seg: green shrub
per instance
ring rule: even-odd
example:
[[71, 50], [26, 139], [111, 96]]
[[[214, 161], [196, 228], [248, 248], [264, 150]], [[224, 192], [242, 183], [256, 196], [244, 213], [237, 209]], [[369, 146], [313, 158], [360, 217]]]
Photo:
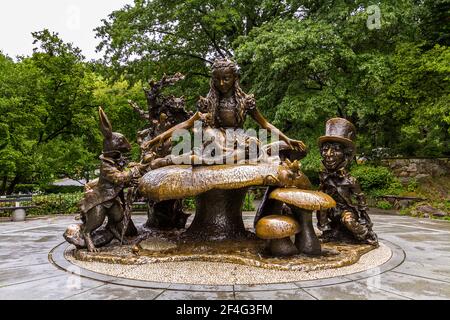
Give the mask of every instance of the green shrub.
[[356, 165], [351, 168], [350, 174], [356, 178], [364, 192], [371, 196], [375, 197], [388, 194], [397, 195], [401, 193], [404, 189], [402, 185], [399, 181], [388, 168], [380, 166], [364, 165]]
[[251, 211], [255, 210], [254, 203], [255, 196], [252, 192], [248, 192], [246, 195], [243, 206], [243, 211]]
[[35, 193], [35, 192], [39, 191], [39, 186], [35, 184], [17, 184], [14, 189], [14, 193], [18, 194], [19, 193]]
[[387, 210], [392, 209], [393, 207], [391, 203], [387, 201], [382, 200], [377, 202], [377, 208]]
[[408, 184], [407, 186], [407, 190], [410, 192], [413, 192], [417, 190], [419, 185], [416, 179], [411, 179]]
[[36, 208], [33, 208], [28, 211], [27, 214], [34, 215], [42, 215], [65, 214], [73, 214], [79, 211], [78, 204], [83, 196], [83, 192], [67, 194], [57, 194], [41, 195], [33, 196], [33, 204], [37, 206]]
[[385, 167], [366, 165], [359, 165], [351, 167], [351, 173], [358, 181], [363, 189], [366, 190], [382, 189], [387, 187], [394, 181], [394, 177], [390, 170]]
[[183, 199], [183, 206], [184, 210], [191, 211], [195, 211], [196, 206], [195, 203], [195, 198], [193, 197], [190, 197]]
[[301, 160], [302, 168], [301, 166], [302, 171], [309, 179], [313, 185], [318, 185], [319, 183], [319, 173], [322, 169], [322, 164], [321, 160], [322, 160], [319, 149], [315, 147], [316, 148], [312, 148], [305, 158]]

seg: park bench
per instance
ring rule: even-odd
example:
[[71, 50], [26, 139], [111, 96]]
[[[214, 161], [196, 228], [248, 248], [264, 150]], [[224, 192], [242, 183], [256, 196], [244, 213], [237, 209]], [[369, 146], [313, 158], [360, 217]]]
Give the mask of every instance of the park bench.
[[12, 211], [12, 216], [11, 214], [12, 221], [24, 221], [26, 216], [26, 209], [37, 207], [31, 204], [33, 200], [31, 195], [10, 195], [6, 196], [0, 196], [0, 211]]

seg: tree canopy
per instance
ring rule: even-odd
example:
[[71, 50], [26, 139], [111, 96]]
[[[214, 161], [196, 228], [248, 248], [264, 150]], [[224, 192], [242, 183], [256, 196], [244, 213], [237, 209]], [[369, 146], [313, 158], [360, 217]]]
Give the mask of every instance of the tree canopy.
[[[179, 90], [189, 97], [192, 107], [198, 96], [205, 93], [208, 80], [207, 65], [214, 57], [227, 56], [239, 61], [244, 88], [255, 94], [258, 105], [269, 119], [295, 138], [304, 139], [315, 147], [317, 137], [322, 133], [326, 119], [335, 116], [345, 117], [356, 124], [359, 134], [359, 148], [362, 153], [377, 147], [389, 147], [394, 154], [429, 156], [449, 155], [449, 56], [448, 49], [450, 0], [412, 0], [371, 2], [342, 0], [328, 1], [270, 1], [266, 0], [240, 1], [193, 0], [189, 1], [140, 1], [112, 13], [96, 31], [101, 41], [98, 49], [104, 51], [104, 64], [108, 65], [111, 79], [125, 74], [130, 81], [177, 71], [187, 73], [187, 79]], [[373, 4], [379, 9], [379, 27], [372, 28], [368, 25], [374, 13]]]
[[[102, 105], [112, 122], [114, 131], [122, 132], [134, 143], [136, 132], [145, 125], [127, 104], [128, 98], [145, 105], [142, 87], [149, 78], [159, 79], [164, 74], [183, 73], [187, 77], [169, 89], [173, 94], [185, 96], [189, 108], [194, 109], [197, 99], [208, 92], [210, 63], [217, 57], [229, 57], [239, 62], [242, 84], [245, 91], [255, 94], [257, 105], [268, 119], [293, 138], [304, 140], [311, 150], [303, 165], [318, 168], [319, 158], [317, 138], [323, 134], [325, 121], [331, 117], [340, 116], [350, 120], [358, 127], [358, 151], [367, 153], [374, 148], [387, 147], [395, 154], [407, 156], [450, 156], [450, 87], [449, 16], [450, 0], [353, 1], [349, 0], [246, 0], [242, 1], [228, 0], [135, 0], [133, 4], [113, 12], [101, 22], [96, 31], [103, 60], [88, 63], [75, 45], [65, 42], [55, 33], [45, 30], [33, 33], [36, 48], [30, 57], [22, 57], [15, 61], [0, 53], [0, 193], [11, 192], [18, 183], [45, 183], [62, 176], [81, 177], [89, 175], [96, 166], [102, 138], [98, 129], [97, 108]], [[370, 25], [378, 8], [377, 25]]]

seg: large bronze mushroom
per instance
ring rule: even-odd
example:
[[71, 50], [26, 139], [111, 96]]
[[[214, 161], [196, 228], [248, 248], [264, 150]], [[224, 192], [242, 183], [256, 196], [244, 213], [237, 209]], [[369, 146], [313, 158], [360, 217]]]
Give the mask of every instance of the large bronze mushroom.
[[[245, 238], [248, 234], [245, 229], [242, 217], [242, 207], [245, 196], [249, 187], [272, 185], [281, 186], [286, 183], [285, 177], [289, 167], [284, 164], [258, 164], [193, 166], [189, 165], [172, 165], [149, 171], [140, 181], [139, 190], [141, 194], [155, 201], [160, 201], [172, 199], [181, 199], [192, 196], [196, 197], [196, 213], [193, 221], [185, 234], [197, 238], [203, 240], [213, 240]], [[309, 188], [311, 182], [300, 172], [292, 172], [292, 184], [299, 188]]]

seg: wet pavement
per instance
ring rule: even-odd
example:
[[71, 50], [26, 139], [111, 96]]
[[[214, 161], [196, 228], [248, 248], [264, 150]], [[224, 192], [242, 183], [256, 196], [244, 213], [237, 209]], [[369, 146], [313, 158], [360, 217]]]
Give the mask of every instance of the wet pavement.
[[[160, 283], [147, 283], [105, 276], [79, 269], [64, 260], [62, 254], [65, 246], [62, 234], [68, 224], [74, 223], [73, 216], [56, 217], [39, 219], [30, 219], [24, 222], [0, 222], [0, 299], [147, 299], [283, 299], [407, 299], [450, 299], [450, 223], [446, 221], [423, 219], [381, 213], [377, 211], [371, 213], [375, 230], [382, 241], [390, 245], [394, 253], [392, 258], [385, 265], [363, 272], [333, 278], [267, 285], [239, 286], [203, 286]], [[133, 220], [138, 224], [143, 223], [146, 216], [134, 216]], [[251, 215], [247, 214], [244, 219], [252, 219]]]

